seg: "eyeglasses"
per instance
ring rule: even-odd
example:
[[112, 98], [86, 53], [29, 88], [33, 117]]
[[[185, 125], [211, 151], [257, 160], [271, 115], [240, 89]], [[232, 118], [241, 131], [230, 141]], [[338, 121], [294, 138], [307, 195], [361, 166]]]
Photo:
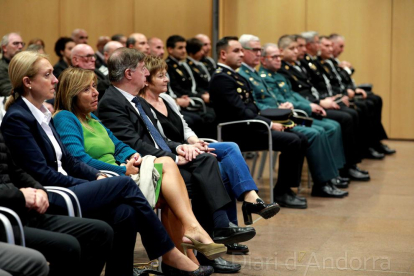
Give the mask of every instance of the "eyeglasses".
[[22, 45], [23, 48], [25, 46], [25, 42], [21, 42], [15, 41], [16, 42], [12, 42], [12, 45], [16, 46], [21, 45]]
[[257, 53], [261, 52], [261, 48], [257, 48], [243, 47], [243, 49], [252, 51], [253, 52]]
[[272, 56], [266, 56], [266, 58], [271, 59], [273, 60], [278, 58], [282, 59], [283, 57], [283, 55], [274, 55]]
[[78, 55], [78, 57], [80, 57], [84, 58], [89, 61], [96, 60], [96, 54], [88, 54], [90, 55], [82, 56]]

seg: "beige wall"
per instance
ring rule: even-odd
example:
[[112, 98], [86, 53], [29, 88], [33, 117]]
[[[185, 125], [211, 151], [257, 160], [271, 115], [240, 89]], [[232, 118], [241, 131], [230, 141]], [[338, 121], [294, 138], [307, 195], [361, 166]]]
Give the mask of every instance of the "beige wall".
[[325, 36], [335, 32], [346, 37], [346, 47], [341, 59], [350, 61], [356, 69], [354, 77], [357, 83], [369, 82], [374, 84], [374, 91], [382, 97], [384, 102], [383, 111], [383, 123], [388, 133], [390, 138], [414, 139], [414, 83], [412, 79], [414, 75], [414, 54], [412, 48], [414, 44], [414, 0], [273, 0], [221, 0], [220, 5], [221, 10], [220, 19], [220, 36], [229, 35], [235, 35], [239, 36], [244, 33], [249, 33], [259, 36], [262, 43], [276, 42], [280, 35], [298, 33], [307, 30], [314, 30]]
[[[356, 69], [355, 77], [356, 83], [369, 82], [373, 83], [375, 92], [381, 95], [384, 101], [383, 121], [390, 138], [414, 139], [414, 66], [414, 53], [411, 48], [414, 43], [414, 0], [409, 0], [220, 0], [220, 35], [240, 35], [244, 33], [251, 33], [260, 37], [263, 43], [276, 42], [281, 35], [301, 32], [305, 30], [316, 30], [322, 34], [339, 33], [346, 37], [346, 50], [341, 58], [350, 61]], [[0, 36], [12, 31], [19, 31], [27, 43], [31, 38], [40, 37], [45, 41], [47, 53], [51, 56], [52, 64], [58, 60], [53, 51], [55, 41], [61, 36], [69, 36], [74, 28], [85, 28], [89, 34], [89, 44], [94, 47], [99, 36], [120, 33], [127, 35], [133, 32], [142, 32], [149, 37], [157, 36], [165, 41], [169, 35], [180, 34], [187, 38], [199, 33], [212, 34], [212, 0], [206, 0], [56, 0], [0, 0]]]
[[20, 32], [25, 42], [36, 37], [42, 38], [46, 44], [46, 51], [50, 56], [53, 64], [58, 60], [53, 50], [56, 40], [61, 36], [70, 36], [73, 29], [82, 28], [88, 30], [89, 40], [88, 44], [95, 48], [98, 37], [103, 35], [110, 36], [117, 33], [128, 35], [134, 32], [142, 32], [148, 37], [155, 36], [159, 37], [165, 41], [171, 34], [178, 34], [188, 38], [192, 37], [199, 33], [205, 33], [211, 37], [212, 31], [212, 0], [152, 0], [148, 1], [140, 0], [18, 0], [0, 0], [0, 9], [2, 13], [0, 17], [0, 36], [13, 31]]

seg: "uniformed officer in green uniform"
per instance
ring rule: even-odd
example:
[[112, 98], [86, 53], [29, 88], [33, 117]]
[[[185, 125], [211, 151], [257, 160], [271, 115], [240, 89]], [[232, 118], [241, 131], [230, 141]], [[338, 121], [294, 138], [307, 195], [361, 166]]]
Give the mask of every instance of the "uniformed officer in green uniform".
[[[279, 102], [284, 103], [288, 102], [292, 104], [294, 108], [305, 111], [310, 118], [315, 113], [321, 116], [326, 116], [326, 113], [323, 108], [316, 104], [312, 103], [297, 93], [293, 92], [289, 81], [282, 75], [277, 73], [281, 65], [281, 52], [275, 44], [265, 44], [262, 50], [261, 65], [258, 72], [260, 76], [267, 86], [272, 89], [271, 93], [277, 98]], [[335, 121], [325, 118], [317, 118], [319, 119], [314, 119], [312, 127], [325, 132], [328, 137], [329, 141], [337, 168], [342, 168], [346, 162], [343, 149], [342, 137], [340, 124]], [[269, 102], [265, 99], [258, 104], [263, 108], [261, 109], [270, 108], [272, 104], [274, 107], [274, 102]]]
[[[334, 185], [339, 175], [338, 170], [344, 165], [345, 161], [342, 149], [342, 160], [335, 160], [333, 151], [326, 132], [322, 127], [316, 126], [312, 127], [296, 126], [291, 130], [294, 132], [300, 132], [306, 136], [310, 145], [306, 155], [310, 169], [314, 182], [314, 186], [312, 192], [312, 196], [337, 197], [343, 197], [349, 193], [340, 190]], [[260, 109], [275, 108], [293, 108], [292, 104], [287, 102], [282, 103], [277, 97], [275, 91], [280, 87], [272, 87], [266, 84], [263, 77], [253, 68], [259, 64], [261, 55], [261, 46], [258, 38], [251, 35], [242, 35], [239, 40], [245, 51], [242, 65], [239, 69], [239, 74], [246, 78], [250, 82], [253, 89], [253, 96], [257, 104]], [[336, 128], [339, 130], [339, 139], [338, 143], [342, 143], [340, 128]]]

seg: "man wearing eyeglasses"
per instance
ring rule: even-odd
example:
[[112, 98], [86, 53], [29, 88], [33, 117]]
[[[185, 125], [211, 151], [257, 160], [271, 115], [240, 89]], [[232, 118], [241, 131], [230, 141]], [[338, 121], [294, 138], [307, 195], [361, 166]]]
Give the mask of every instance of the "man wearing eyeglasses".
[[1, 49], [2, 57], [0, 61], [0, 96], [9, 96], [12, 88], [8, 74], [8, 69], [10, 60], [18, 53], [22, 51], [22, 50], [25, 45], [21, 37], [18, 33], [10, 33], [2, 37], [1, 43]]
[[[305, 136], [307, 138], [309, 145], [306, 155], [314, 183], [312, 191], [312, 196], [324, 197], [341, 198], [348, 195], [348, 192], [340, 190], [334, 185], [339, 175], [338, 169], [343, 166], [344, 160], [341, 160], [337, 163], [333, 156], [331, 144], [323, 128], [319, 129], [315, 127], [294, 126], [290, 131], [296, 134]], [[239, 40], [245, 52], [242, 65], [239, 70], [239, 74], [248, 80], [253, 91], [253, 97], [257, 106], [262, 110], [270, 108], [290, 109], [294, 108], [293, 104], [276, 96], [276, 91], [280, 86], [274, 87], [267, 84], [263, 78], [267, 76], [267, 72], [264, 77], [254, 68], [260, 63], [261, 53], [261, 44], [258, 37], [251, 35], [242, 35]], [[291, 193], [288, 189], [285, 193], [280, 193], [275, 196], [275, 200], [281, 207], [296, 208], [301, 207], [299, 198]], [[268, 101], [264, 102], [266, 98], [271, 99], [271, 105]], [[341, 152], [341, 149], [337, 151]]]
[[96, 75], [98, 80], [97, 89], [99, 93], [99, 98], [101, 98], [105, 92], [106, 89], [110, 86], [109, 79], [101, 72], [97, 69], [95, 67], [96, 55], [92, 47], [86, 44], [78, 44], [72, 49], [71, 56], [72, 66], [89, 70], [93, 70]]

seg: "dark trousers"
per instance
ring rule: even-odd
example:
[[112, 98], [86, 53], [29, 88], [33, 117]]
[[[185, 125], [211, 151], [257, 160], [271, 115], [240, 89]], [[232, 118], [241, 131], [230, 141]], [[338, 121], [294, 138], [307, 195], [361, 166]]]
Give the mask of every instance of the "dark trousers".
[[221, 177], [220, 170], [216, 157], [210, 154], [205, 153], [199, 155], [192, 161], [185, 165], [179, 166], [179, 169], [186, 183], [191, 182], [195, 197], [201, 199], [205, 204], [204, 208], [205, 208], [209, 211], [210, 215], [227, 204], [231, 202], [231, 200], [227, 192]]
[[109, 225], [103, 221], [45, 214], [31, 217], [24, 228], [26, 243], [27, 247], [35, 249], [41, 252], [50, 264], [50, 270], [49, 275], [94, 275], [99, 276], [108, 257], [112, 245], [113, 231]]
[[[274, 188], [274, 194], [276, 195], [285, 193], [288, 188], [299, 186], [301, 179], [301, 175], [304, 158], [308, 146], [307, 137], [300, 133], [295, 133], [287, 131], [283, 132], [277, 131], [272, 131], [273, 150], [281, 152], [279, 162], [278, 180]], [[242, 128], [238, 127], [227, 127], [222, 137], [227, 141], [232, 141], [237, 143], [242, 151], [253, 151], [268, 150], [268, 135], [267, 131], [262, 130], [255, 126], [245, 125]]]
[[[87, 182], [69, 188], [78, 196], [82, 209], [84, 217], [101, 219], [107, 222], [113, 227], [114, 233], [114, 245], [106, 266], [106, 275], [117, 275], [115, 276], [131, 275], [133, 266], [133, 253], [136, 237], [136, 232], [140, 233], [143, 245], [150, 259], [156, 259], [174, 248], [174, 246], [165, 229], [149, 204], [136, 184], [130, 177], [122, 176]], [[61, 200], [52, 195], [50, 201], [61, 206], [64, 204]]]
[[353, 115], [358, 115], [354, 112], [346, 112], [340, 109], [341, 110], [326, 110], [327, 118], [337, 121], [341, 125], [343, 145], [345, 154], [346, 162], [346, 166], [353, 165], [360, 162], [361, 160], [360, 154], [356, 145], [356, 139], [357, 125], [355, 125], [355, 120], [358, 124], [358, 116], [353, 117]]

